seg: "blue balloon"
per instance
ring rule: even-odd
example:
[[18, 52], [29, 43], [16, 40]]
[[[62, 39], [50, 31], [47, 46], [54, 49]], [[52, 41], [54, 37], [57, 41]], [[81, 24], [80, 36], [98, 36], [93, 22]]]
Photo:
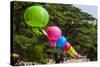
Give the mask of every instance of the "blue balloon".
[[67, 41], [67, 40], [64, 36], [60, 36], [57, 41], [56, 43], [57, 47], [64, 47], [66, 45]]

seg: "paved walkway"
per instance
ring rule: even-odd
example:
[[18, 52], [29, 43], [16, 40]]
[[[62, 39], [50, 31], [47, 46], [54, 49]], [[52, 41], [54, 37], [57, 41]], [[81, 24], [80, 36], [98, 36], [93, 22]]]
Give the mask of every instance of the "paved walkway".
[[[81, 59], [77, 58], [72, 58], [66, 61], [63, 62], [66, 63], [74, 63], [83, 62], [87, 62], [90, 61], [86, 58], [79, 58]], [[49, 59], [49, 62], [46, 64], [54, 64], [53, 59]]]

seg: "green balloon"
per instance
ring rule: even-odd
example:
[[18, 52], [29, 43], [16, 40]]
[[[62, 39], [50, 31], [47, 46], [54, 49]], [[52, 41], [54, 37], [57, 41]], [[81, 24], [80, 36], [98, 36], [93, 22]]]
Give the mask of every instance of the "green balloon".
[[38, 35], [42, 35], [43, 33], [38, 29], [40, 28], [32, 28], [33, 33], [36, 33]]
[[28, 24], [29, 26], [36, 27], [42, 27], [46, 26], [49, 20], [49, 15], [47, 11], [42, 7], [38, 5], [39, 6], [32, 6], [26, 9], [24, 14], [24, 18], [27, 25]]
[[44, 9], [44, 17], [43, 24], [46, 25], [47, 25], [47, 24], [49, 20], [49, 16], [48, 12]]

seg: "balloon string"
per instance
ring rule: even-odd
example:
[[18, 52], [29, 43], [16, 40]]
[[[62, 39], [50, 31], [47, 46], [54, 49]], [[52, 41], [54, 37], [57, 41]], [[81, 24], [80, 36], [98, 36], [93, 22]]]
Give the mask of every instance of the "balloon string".
[[42, 29], [42, 32], [47, 36], [49, 35]]

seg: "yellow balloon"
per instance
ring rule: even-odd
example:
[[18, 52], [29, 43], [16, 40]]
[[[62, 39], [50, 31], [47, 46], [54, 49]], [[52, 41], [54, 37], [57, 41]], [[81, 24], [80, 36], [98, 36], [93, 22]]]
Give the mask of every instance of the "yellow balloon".
[[71, 48], [73, 56], [76, 52], [72, 46]]
[[71, 56], [75, 55], [76, 52], [72, 46], [71, 46], [67, 53], [67, 54]]
[[67, 52], [68, 55], [72, 56], [71, 47]]

